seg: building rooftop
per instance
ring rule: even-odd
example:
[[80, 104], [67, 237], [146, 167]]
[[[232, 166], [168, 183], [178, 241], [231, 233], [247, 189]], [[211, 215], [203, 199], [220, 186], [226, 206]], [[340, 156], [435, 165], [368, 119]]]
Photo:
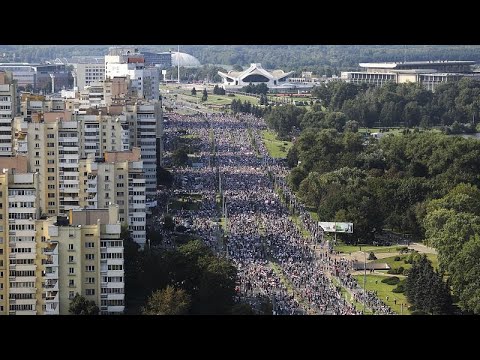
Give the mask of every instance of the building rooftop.
[[370, 68], [377, 68], [392, 69], [403, 66], [413, 66], [417, 65], [422, 67], [429, 64], [434, 66], [437, 65], [473, 65], [477, 62], [473, 61], [456, 61], [441, 60], [437, 61], [420, 61], [400, 62], [366, 63], [359, 63], [359, 67]]

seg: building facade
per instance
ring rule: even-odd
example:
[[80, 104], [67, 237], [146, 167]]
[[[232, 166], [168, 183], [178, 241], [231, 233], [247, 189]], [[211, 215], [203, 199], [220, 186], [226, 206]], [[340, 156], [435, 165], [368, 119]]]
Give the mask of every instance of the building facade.
[[130, 131], [130, 147], [139, 147], [141, 150], [141, 157], [143, 161], [143, 166], [145, 174], [147, 196], [152, 196], [156, 194], [157, 186], [157, 168], [160, 164], [160, 151], [161, 137], [163, 129], [163, 122], [161, 104], [160, 102], [148, 103], [136, 102], [135, 104], [126, 106], [126, 113], [128, 124]]
[[16, 85], [12, 78], [11, 74], [4, 71], [0, 71], [0, 156], [8, 156], [12, 155], [13, 138], [12, 137], [12, 123], [16, 114], [17, 104], [17, 100]]
[[286, 82], [293, 72], [293, 71], [286, 73], [282, 70], [267, 71], [262, 67], [260, 63], [252, 63], [249, 68], [241, 72], [235, 71], [229, 71], [227, 74], [220, 71], [217, 73], [223, 78], [223, 84], [225, 88], [231, 88], [247, 86], [251, 83], [256, 84], [264, 83], [270, 88], [280, 85]]
[[102, 61], [101, 63], [82, 63], [74, 64], [74, 75], [75, 73], [74, 84], [80, 90], [84, 90], [86, 86], [88, 86], [93, 83], [103, 81], [105, 78], [105, 65]]
[[112, 203], [117, 204], [119, 208], [119, 221], [123, 224], [128, 226], [133, 240], [143, 247], [146, 241], [146, 186], [142, 160], [139, 148], [133, 148], [132, 151], [106, 152], [104, 158], [97, 158], [90, 154], [87, 158], [80, 160], [80, 191], [82, 195], [80, 203], [82, 208], [92, 209], [105, 207]]
[[410, 82], [420, 84], [427, 89], [433, 91], [440, 84], [459, 80], [464, 77], [471, 77], [476, 79], [480, 79], [479, 75], [472, 72], [472, 66], [476, 63], [473, 61], [417, 61], [415, 62], [389, 63], [359, 63], [360, 67], [364, 69], [363, 71], [345, 72], [341, 72], [341, 80], [351, 83], [359, 84], [364, 83], [376, 86], [381, 86], [387, 82], [404, 83]]

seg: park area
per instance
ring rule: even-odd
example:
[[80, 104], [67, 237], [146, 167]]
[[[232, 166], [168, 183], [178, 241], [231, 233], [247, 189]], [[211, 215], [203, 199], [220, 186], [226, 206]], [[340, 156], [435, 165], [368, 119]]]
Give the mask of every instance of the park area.
[[[407, 301], [404, 291], [405, 282], [412, 265], [414, 258], [424, 251], [427, 258], [432, 264], [433, 268], [438, 269], [438, 258], [436, 253], [430, 252], [434, 249], [427, 248], [418, 244], [411, 244], [409, 247], [400, 245], [383, 246], [365, 245], [350, 245], [339, 242], [335, 249], [339, 255], [363, 263], [367, 254], [368, 258], [367, 263], [387, 264], [390, 270], [367, 270], [366, 274], [363, 270], [355, 271], [353, 274], [359, 285], [369, 291], [376, 291], [378, 298], [388, 305], [398, 314], [408, 315], [412, 312], [407, 308], [411, 305]], [[414, 249], [421, 249], [419, 252]], [[366, 280], [364, 285], [364, 275]]]
[[262, 133], [263, 141], [268, 151], [270, 156], [274, 158], [286, 158], [289, 150], [293, 146], [292, 142], [288, 141], [284, 141], [278, 140], [275, 132], [268, 130], [263, 130]]

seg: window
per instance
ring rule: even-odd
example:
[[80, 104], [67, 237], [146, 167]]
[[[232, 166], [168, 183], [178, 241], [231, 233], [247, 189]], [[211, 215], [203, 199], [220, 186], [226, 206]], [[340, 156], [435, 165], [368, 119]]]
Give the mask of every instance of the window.
[[74, 298], [75, 294], [74, 296], [74, 291], [69, 291], [69, 298], [70, 300]]
[[95, 295], [95, 289], [86, 289], [86, 294], [87, 296], [91, 296]]
[[74, 244], [68, 244], [68, 249], [69, 251], [73, 251], [74, 249]]
[[48, 193], [48, 198], [55, 198], [55, 193]]
[[54, 164], [54, 159], [51, 159], [47, 160], [47, 163], [50, 164]]
[[86, 248], [94, 248], [94, 242], [86, 242], [85, 245]]
[[69, 267], [69, 274], [71, 275], [75, 274], [74, 268], [73, 267]]
[[48, 168], [47, 172], [48, 170], [48, 173], [52, 173], [55, 172], [55, 168]]
[[95, 270], [95, 266], [91, 265], [87, 265], [86, 267], [85, 265], [85, 271], [88, 272], [94, 272]]
[[69, 256], [68, 258], [68, 262], [71, 263], [75, 262], [74, 261], [74, 256]]
[[95, 282], [95, 278], [93, 277], [86, 277], [86, 281], [84, 281], [88, 284], [94, 284]]
[[94, 254], [86, 254], [85, 256], [86, 260], [94, 260]]
[[55, 185], [51, 184], [49, 185], [48, 186], [49, 191], [50, 190], [55, 189]]
[[48, 176], [48, 181], [54, 181], [55, 179], [55, 177], [53, 176]]
[[75, 285], [74, 279], [70, 279], [69, 282], [69, 287], [74, 287]]
[[108, 270], [123, 270], [123, 265], [108, 265]]
[[48, 133], [47, 138], [52, 139], [54, 138], [54, 134], [49, 134]]

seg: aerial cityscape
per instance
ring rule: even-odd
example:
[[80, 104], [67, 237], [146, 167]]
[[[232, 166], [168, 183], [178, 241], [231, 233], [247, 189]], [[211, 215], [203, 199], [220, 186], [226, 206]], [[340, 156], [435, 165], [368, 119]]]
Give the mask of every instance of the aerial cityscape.
[[466, 315], [480, 314], [480, 46], [417, 45], [0, 45], [0, 315]]

